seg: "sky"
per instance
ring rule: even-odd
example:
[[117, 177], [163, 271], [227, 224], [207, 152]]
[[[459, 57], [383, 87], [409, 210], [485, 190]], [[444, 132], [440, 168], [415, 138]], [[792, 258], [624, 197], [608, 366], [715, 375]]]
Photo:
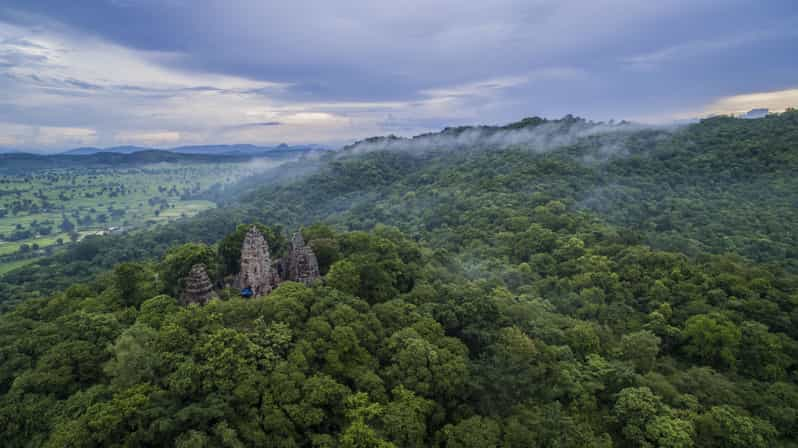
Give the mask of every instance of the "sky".
[[421, 0], [294, 0], [287, 2], [253, 0], [1, 0], [0, 5], [0, 147], [51, 152], [81, 146], [136, 145], [162, 147], [196, 144], [286, 144], [315, 143], [338, 145], [374, 135], [412, 135], [454, 125], [507, 123], [529, 116], [556, 118], [570, 113], [595, 120], [623, 119], [646, 123], [665, 123], [717, 114], [737, 114], [761, 106], [776, 111], [798, 105], [798, 4], [793, 0], [591, 0], [499, 0], [487, 1]]

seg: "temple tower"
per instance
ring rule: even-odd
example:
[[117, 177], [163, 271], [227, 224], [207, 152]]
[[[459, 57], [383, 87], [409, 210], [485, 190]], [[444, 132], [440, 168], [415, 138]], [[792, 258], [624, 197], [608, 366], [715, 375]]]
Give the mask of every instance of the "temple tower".
[[259, 230], [253, 225], [247, 233], [244, 239], [241, 252], [241, 259], [240, 270], [236, 283], [238, 287], [242, 289], [249, 288], [255, 297], [266, 295], [270, 293], [273, 288], [277, 286], [278, 281], [278, 277], [274, 271], [267, 241]]
[[286, 264], [286, 276], [288, 280], [302, 283], [309, 285], [320, 278], [320, 273], [317, 258], [311, 247], [305, 244], [304, 240], [300, 232], [295, 232], [291, 240], [291, 245]]
[[181, 298], [183, 304], [188, 305], [194, 303], [202, 305], [206, 304], [214, 296], [213, 285], [208, 276], [205, 265], [199, 264], [195, 264], [191, 269], [188, 275], [184, 280], [184, 289]]

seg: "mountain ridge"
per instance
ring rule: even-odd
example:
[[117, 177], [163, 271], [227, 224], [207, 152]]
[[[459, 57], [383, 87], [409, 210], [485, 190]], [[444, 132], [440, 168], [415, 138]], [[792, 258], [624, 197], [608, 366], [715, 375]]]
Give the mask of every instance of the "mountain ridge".
[[156, 148], [126, 145], [106, 148], [86, 147], [77, 148], [58, 153], [60, 155], [90, 155], [100, 153], [116, 153], [129, 154], [147, 151], [160, 151], [184, 154], [234, 155], [256, 155], [265, 153], [286, 152], [300, 152], [308, 150], [322, 150], [329, 149], [325, 146], [313, 144], [301, 145], [288, 145], [283, 143], [275, 146], [263, 146], [250, 144], [189, 145], [166, 148]]

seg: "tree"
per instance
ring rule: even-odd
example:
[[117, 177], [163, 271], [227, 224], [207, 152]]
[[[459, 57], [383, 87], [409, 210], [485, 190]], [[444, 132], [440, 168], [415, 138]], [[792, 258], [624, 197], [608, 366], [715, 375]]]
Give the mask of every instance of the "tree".
[[568, 344], [577, 355], [584, 358], [587, 354], [600, 352], [600, 339], [594, 325], [586, 322], [578, 321], [575, 325], [569, 328], [565, 332], [565, 337]]
[[445, 426], [442, 431], [443, 440], [445, 448], [488, 448], [500, 446], [501, 436], [501, 429], [498, 423], [491, 418], [479, 416], [475, 416], [467, 419], [463, 420], [455, 425], [450, 424]]
[[128, 388], [140, 383], [155, 383], [159, 379], [154, 375], [162, 361], [158, 348], [158, 332], [147, 325], [135, 325], [125, 330], [115, 342], [112, 348], [113, 357], [103, 370], [111, 377], [115, 385], [121, 389]]
[[639, 388], [626, 388], [620, 391], [613, 409], [613, 413], [618, 419], [622, 426], [622, 433], [625, 438], [637, 446], [647, 446], [647, 425], [655, 420], [661, 408], [661, 399], [657, 396], [647, 387]]
[[375, 420], [382, 414], [383, 410], [382, 406], [378, 404], [369, 402], [367, 394], [361, 392], [350, 396], [346, 400], [346, 405], [347, 409], [346, 413], [349, 424], [347, 428], [343, 431], [340, 437], [340, 446], [343, 448], [393, 448], [394, 445], [380, 437], [375, 429], [370, 426], [369, 422]]
[[741, 339], [739, 355], [740, 361], [740, 370], [744, 373], [764, 381], [772, 381], [782, 379], [786, 376], [786, 369], [791, 363], [789, 357], [785, 355], [781, 338], [777, 335], [769, 332], [766, 326], [758, 322], [746, 321], [741, 324]]
[[682, 332], [685, 343], [684, 350], [691, 357], [701, 362], [718, 367], [733, 367], [736, 362], [736, 356], [741, 338], [740, 328], [724, 316], [716, 313], [699, 315], [694, 316], [688, 319]]
[[646, 426], [645, 430], [647, 439], [652, 442], [654, 446], [664, 448], [689, 448], [694, 446], [694, 427], [691, 421], [678, 418], [668, 415], [662, 415], [656, 417], [650, 422]]
[[354, 295], [358, 293], [360, 286], [360, 273], [355, 264], [347, 260], [341, 260], [333, 264], [325, 278], [327, 285], [347, 293]]
[[382, 432], [398, 447], [413, 447], [424, 446], [427, 432], [427, 419], [436, 406], [434, 402], [417, 396], [411, 391], [400, 385], [392, 390], [393, 400], [386, 404], [380, 417], [383, 427]]
[[183, 280], [188, 274], [192, 266], [199, 264], [205, 265], [208, 269], [208, 274], [212, 278], [215, 271], [216, 261], [216, 255], [210, 247], [204, 244], [198, 243], [189, 243], [172, 249], [167, 252], [159, 266], [161, 289], [174, 297], [178, 296], [183, 287]]
[[122, 303], [127, 306], [133, 306], [138, 307], [142, 301], [149, 297], [155, 292], [151, 286], [150, 281], [153, 275], [149, 267], [141, 263], [128, 262], [120, 264], [114, 267], [113, 274], [113, 278], [114, 284], [119, 292]]
[[638, 371], [645, 373], [649, 371], [653, 368], [658, 353], [660, 348], [661, 339], [648, 330], [641, 331], [623, 335], [621, 339], [620, 348], [622, 358], [633, 363]]
[[580, 415], [573, 413], [568, 413], [558, 401], [541, 405], [537, 404], [532, 405], [516, 406], [509, 417], [505, 421], [503, 427], [503, 447], [509, 448], [546, 447], [579, 448], [611, 448], [613, 444], [610, 435], [606, 433], [598, 434], [591, 427]]
[[754, 448], [763, 448], [773, 446], [776, 434], [775, 428], [766, 422], [756, 418], [752, 418], [740, 413], [732, 407], [727, 405], [713, 407], [707, 412], [698, 417], [696, 422], [697, 430], [697, 441], [699, 446], [704, 447], [743, 448], [747, 447]]
[[62, 231], [68, 233], [72, 233], [75, 229], [75, 225], [64, 215], [62, 217], [62, 221], [59, 227]]
[[329, 225], [318, 223], [302, 229], [302, 234], [305, 240], [312, 248], [317, 257], [321, 274], [325, 275], [333, 264], [340, 258], [340, 251], [334, 230]]
[[386, 375], [392, 385], [401, 385], [423, 397], [443, 401], [461, 392], [467, 377], [467, 365], [466, 350], [459, 341], [444, 337], [438, 325], [436, 329], [435, 342], [430, 341], [420, 335], [416, 329], [408, 328], [397, 332], [386, 342], [391, 354], [390, 363], [386, 369]]
[[493, 405], [487, 409], [497, 412], [536, 395], [539, 390], [546, 387], [546, 368], [547, 356], [545, 344], [533, 340], [517, 327], [501, 328], [497, 341], [492, 345], [484, 356], [484, 360], [480, 363], [477, 377], [485, 391], [484, 398], [485, 402]]
[[141, 305], [136, 321], [140, 323], [156, 329], [160, 329], [162, 323], [167, 317], [175, 313], [179, 308], [175, 299], [167, 295], [160, 295], [144, 301]]

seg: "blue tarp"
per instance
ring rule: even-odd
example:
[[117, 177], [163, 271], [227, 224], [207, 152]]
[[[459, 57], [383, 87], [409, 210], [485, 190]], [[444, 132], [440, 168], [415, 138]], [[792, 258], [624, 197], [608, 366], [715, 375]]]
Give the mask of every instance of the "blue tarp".
[[247, 287], [241, 290], [240, 295], [245, 298], [249, 298], [253, 296], [255, 294], [254, 293], [251, 288]]

